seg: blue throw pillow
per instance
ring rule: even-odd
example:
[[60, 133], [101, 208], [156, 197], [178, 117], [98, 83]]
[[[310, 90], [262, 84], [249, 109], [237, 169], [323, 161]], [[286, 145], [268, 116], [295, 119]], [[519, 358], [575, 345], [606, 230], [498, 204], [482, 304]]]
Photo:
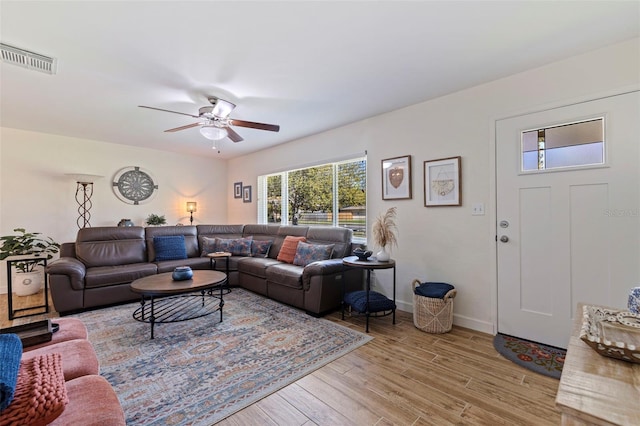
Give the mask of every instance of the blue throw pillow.
[[430, 298], [436, 298], [443, 299], [447, 293], [455, 288], [453, 285], [445, 283], [435, 282], [427, 282], [415, 287], [414, 294]]
[[13, 399], [15, 393], [23, 346], [19, 337], [15, 334], [0, 334], [0, 353], [2, 356], [2, 362], [0, 362], [0, 412], [7, 408]]
[[157, 236], [153, 238], [154, 247], [156, 255], [155, 261], [176, 260], [187, 259], [187, 255], [184, 236], [182, 235], [178, 235], [176, 236]]

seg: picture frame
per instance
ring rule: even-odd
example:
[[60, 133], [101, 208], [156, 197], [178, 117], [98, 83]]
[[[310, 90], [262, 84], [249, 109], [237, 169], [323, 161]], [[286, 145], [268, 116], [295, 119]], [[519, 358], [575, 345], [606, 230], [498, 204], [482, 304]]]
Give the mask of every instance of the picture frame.
[[250, 186], [243, 186], [242, 190], [243, 196], [243, 202], [247, 203], [251, 203], [252, 199], [252, 195], [251, 192], [252, 187]]
[[243, 187], [242, 182], [235, 182], [234, 185], [234, 198], [243, 198]]
[[461, 206], [461, 156], [424, 161], [424, 199], [425, 207], [450, 206]]
[[412, 199], [411, 159], [411, 155], [404, 156], [385, 159], [381, 160], [382, 186], [382, 200]]

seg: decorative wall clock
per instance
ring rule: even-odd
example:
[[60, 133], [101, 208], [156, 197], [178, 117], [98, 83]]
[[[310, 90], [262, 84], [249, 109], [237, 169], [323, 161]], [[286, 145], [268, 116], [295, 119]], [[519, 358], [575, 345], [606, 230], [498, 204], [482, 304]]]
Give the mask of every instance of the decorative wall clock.
[[158, 186], [155, 182], [153, 177], [149, 171], [137, 166], [129, 166], [121, 169], [116, 173], [112, 184], [115, 195], [122, 201], [129, 204], [137, 205], [151, 200], [155, 194]]

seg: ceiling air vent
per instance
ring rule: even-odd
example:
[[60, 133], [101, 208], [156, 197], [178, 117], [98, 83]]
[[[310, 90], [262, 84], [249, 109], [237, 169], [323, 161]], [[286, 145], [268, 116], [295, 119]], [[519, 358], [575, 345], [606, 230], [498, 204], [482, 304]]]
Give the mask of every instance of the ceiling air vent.
[[0, 49], [2, 61], [23, 67], [29, 69], [49, 74], [56, 74], [56, 59], [18, 48], [6, 44], [0, 43]]

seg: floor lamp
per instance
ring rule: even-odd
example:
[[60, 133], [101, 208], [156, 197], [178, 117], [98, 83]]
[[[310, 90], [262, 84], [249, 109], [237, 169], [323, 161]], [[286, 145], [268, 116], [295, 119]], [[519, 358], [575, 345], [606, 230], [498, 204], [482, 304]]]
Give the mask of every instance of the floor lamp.
[[85, 174], [68, 174], [66, 175], [74, 179], [77, 183], [75, 198], [78, 204], [78, 208], [77, 210], [79, 215], [76, 222], [79, 228], [91, 227], [90, 222], [91, 215], [90, 210], [92, 206], [91, 198], [93, 194], [93, 182], [103, 177], [104, 176]]

